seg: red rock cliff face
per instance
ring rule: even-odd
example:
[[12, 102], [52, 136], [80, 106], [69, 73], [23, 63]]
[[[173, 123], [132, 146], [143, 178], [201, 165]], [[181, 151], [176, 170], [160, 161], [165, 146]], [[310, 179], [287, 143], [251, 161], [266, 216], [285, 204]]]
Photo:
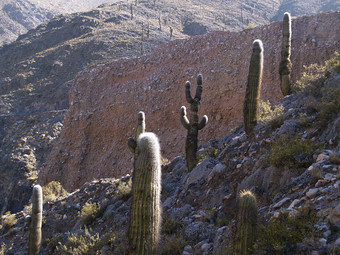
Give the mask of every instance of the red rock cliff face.
[[[262, 39], [264, 46], [264, 69], [262, 85], [261, 98], [276, 103], [282, 98], [279, 83], [278, 65], [280, 60], [281, 40], [281, 21], [270, 25], [258, 27], [254, 29], [236, 33], [230, 32], [216, 32], [186, 40], [179, 40], [160, 46], [150, 55], [136, 59], [122, 60], [107, 65], [95, 66], [79, 74], [70, 94], [70, 108], [65, 118], [62, 133], [39, 177], [42, 184], [55, 179], [60, 181], [69, 190], [73, 190], [85, 182], [94, 179], [109, 177], [118, 177], [130, 172], [133, 167], [133, 154], [128, 150], [127, 138], [135, 135], [138, 111], [144, 111], [146, 116], [146, 130], [156, 133], [160, 139], [163, 157], [171, 159], [178, 155], [183, 155], [185, 143], [186, 131], [180, 122], [180, 109], [183, 104], [188, 107], [184, 93], [186, 80], [192, 81], [193, 94], [196, 87], [196, 74], [203, 73], [204, 85], [200, 111], [200, 119], [205, 113], [209, 118], [208, 124], [199, 134], [199, 145], [215, 138], [225, 136], [231, 128], [242, 124], [242, 109], [253, 39]], [[300, 76], [303, 70], [303, 65], [322, 62], [330, 57], [340, 46], [340, 12], [332, 13], [294, 19], [292, 25], [292, 46], [293, 80]]]

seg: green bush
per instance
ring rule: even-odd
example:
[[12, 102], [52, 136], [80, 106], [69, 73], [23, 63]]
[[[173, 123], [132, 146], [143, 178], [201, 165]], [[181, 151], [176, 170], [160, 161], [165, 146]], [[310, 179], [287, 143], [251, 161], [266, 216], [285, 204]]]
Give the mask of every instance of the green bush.
[[12, 245], [6, 248], [6, 244], [4, 243], [2, 243], [0, 249], [0, 255], [4, 255], [8, 253], [6, 252], [11, 252], [13, 247], [13, 244], [10, 244]]
[[66, 238], [65, 243], [66, 244], [59, 243], [55, 250], [59, 251], [62, 254], [79, 255], [83, 254], [92, 255], [100, 254], [100, 250], [103, 246], [99, 245], [101, 239], [98, 233], [92, 233], [86, 228], [85, 227], [84, 233], [80, 234], [69, 233]]
[[338, 87], [324, 88], [321, 91], [323, 95], [321, 99], [322, 102], [321, 102], [318, 107], [319, 113], [320, 123], [326, 125], [328, 121], [332, 119], [338, 115], [340, 111], [340, 86], [336, 86]]
[[100, 211], [100, 207], [99, 203], [86, 202], [82, 208], [80, 212], [78, 212], [78, 215], [84, 225], [86, 225], [86, 226], [92, 223], [96, 217], [99, 211]]
[[44, 202], [52, 201], [56, 199], [64, 196], [68, 194], [66, 190], [64, 189], [60, 183], [61, 182], [54, 181], [49, 182], [46, 186], [42, 187], [43, 192]]
[[18, 220], [16, 219], [16, 215], [11, 213], [9, 210], [8, 212], [4, 213], [6, 214], [2, 216], [2, 222], [1, 220], [0, 230], [2, 230], [2, 229], [6, 231], [10, 229], [16, 224]]
[[101, 236], [97, 233], [93, 233], [90, 229], [89, 231], [86, 227], [81, 233], [77, 233], [57, 234], [48, 240], [48, 244], [49, 252], [52, 253], [56, 250], [58, 251], [58, 254], [69, 254], [76, 255], [81, 254], [94, 255], [101, 254], [100, 251], [105, 246], [111, 247], [109, 248], [116, 253], [112, 254], [124, 254], [125, 249], [116, 234], [112, 232], [107, 233]]
[[325, 82], [327, 79], [340, 73], [340, 55], [338, 52], [334, 52], [334, 57], [326, 61], [325, 61], [324, 65], [313, 64], [309, 66], [304, 66], [305, 70], [300, 78], [292, 87], [293, 92], [297, 93], [306, 92], [314, 95], [318, 95]]
[[278, 106], [272, 106], [268, 99], [267, 101], [260, 100], [258, 117], [258, 121], [260, 122], [264, 122], [269, 123], [272, 129], [275, 129], [279, 127], [283, 124], [284, 120], [284, 108], [282, 105]]
[[[326, 127], [329, 121], [336, 117], [340, 111], [340, 88], [337, 83], [327, 82], [329, 78], [333, 77], [340, 73], [340, 54], [335, 51], [334, 57], [324, 62], [324, 65], [313, 64], [308, 67], [305, 67], [305, 71], [300, 79], [294, 84], [293, 89], [294, 92], [299, 93], [303, 92], [305, 101], [304, 105], [309, 109], [317, 113], [317, 126], [322, 129]], [[300, 120], [305, 124], [311, 124], [308, 118]]]
[[251, 30], [257, 27], [255, 26], [257, 25], [255, 25], [251, 23], [247, 24], [249, 25], [243, 30]]
[[62, 242], [64, 238], [64, 234], [60, 233], [58, 233], [54, 235], [50, 238], [47, 238], [46, 242], [47, 246], [48, 254], [52, 254]]
[[132, 178], [130, 178], [128, 182], [122, 181], [120, 180], [117, 185], [114, 195], [116, 198], [117, 199], [121, 199], [125, 201], [126, 201], [130, 198], [132, 194], [131, 195], [132, 185]]
[[299, 126], [303, 127], [301, 128], [306, 128], [310, 127], [315, 124], [315, 117], [313, 116], [308, 115], [310, 114], [304, 113], [300, 113], [298, 117], [298, 122]]
[[173, 234], [183, 227], [183, 224], [181, 222], [174, 220], [173, 220], [169, 217], [163, 217], [162, 226], [161, 231], [162, 229], [162, 233], [170, 235], [171, 234]]
[[209, 147], [204, 149], [205, 150], [199, 150], [198, 153], [198, 161], [199, 163], [203, 161], [204, 159], [208, 158], [212, 158], [216, 159], [221, 151], [228, 145], [226, 144], [221, 147], [222, 148], [217, 148], [210, 146]]
[[164, 166], [165, 166], [171, 163], [171, 162], [168, 158], [164, 157], [161, 155], [161, 165]]
[[328, 77], [334, 76], [340, 73], [340, 54], [337, 52], [335, 52], [334, 55], [334, 57], [326, 61], [325, 60], [326, 72], [325, 74], [327, 78]]
[[221, 227], [226, 226], [230, 223], [231, 219], [230, 217], [221, 217], [217, 219], [217, 221], [216, 225], [219, 227]]
[[275, 166], [278, 167], [288, 166], [291, 167], [298, 164], [303, 163], [302, 161], [307, 158], [307, 155], [312, 153], [317, 147], [314, 142], [308, 139], [304, 140], [294, 137], [283, 136], [275, 140], [272, 147], [270, 158], [270, 163]]
[[163, 255], [181, 255], [185, 246], [187, 245], [187, 243], [182, 236], [176, 236], [174, 235], [165, 239], [165, 244], [161, 245], [161, 249], [160, 254]]
[[305, 71], [303, 72], [301, 77], [300, 78], [292, 87], [292, 91], [296, 93], [306, 92], [311, 94], [316, 96], [319, 92], [321, 87], [324, 85], [325, 79], [324, 75], [326, 71], [326, 67], [325, 66], [321, 66], [317, 64], [312, 64], [309, 66], [304, 66]]
[[127, 178], [129, 179], [122, 178], [124, 179], [114, 179], [114, 184], [113, 184], [111, 189], [107, 189], [109, 190], [105, 193], [105, 197], [110, 198], [114, 198], [114, 199], [127, 201], [131, 196], [132, 184], [132, 178]]
[[302, 208], [299, 213], [295, 216], [291, 217], [286, 213], [281, 213], [278, 217], [273, 219], [267, 223], [260, 224], [258, 230], [258, 238], [256, 243], [254, 246], [255, 250], [254, 254], [296, 254], [297, 244], [302, 242], [306, 238], [312, 237], [318, 232], [314, 226], [317, 222], [316, 211], [308, 208]]

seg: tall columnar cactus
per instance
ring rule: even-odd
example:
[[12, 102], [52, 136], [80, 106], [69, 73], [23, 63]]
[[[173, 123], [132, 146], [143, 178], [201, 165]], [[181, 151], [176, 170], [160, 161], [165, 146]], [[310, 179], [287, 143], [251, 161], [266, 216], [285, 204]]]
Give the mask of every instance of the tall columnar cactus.
[[263, 62], [263, 45], [261, 40], [255, 40], [253, 43], [253, 50], [250, 62], [248, 78], [245, 98], [244, 105], [244, 123], [246, 134], [250, 134], [257, 123], [257, 117], [260, 94], [262, 76]]
[[181, 106], [181, 112], [180, 117], [182, 125], [188, 130], [185, 149], [186, 151], [186, 157], [188, 170], [190, 171], [196, 166], [198, 161], [197, 157], [198, 141], [197, 143], [198, 137], [198, 131], [204, 128], [208, 121], [208, 116], [204, 115], [200, 123], [198, 122], [199, 118], [198, 113], [203, 87], [202, 85], [203, 81], [203, 77], [200, 73], [197, 77], [197, 84], [196, 93], [194, 98], [192, 98], [191, 93], [191, 83], [188, 81], [186, 82], [185, 87], [186, 100], [190, 105], [191, 114], [190, 115], [190, 121], [188, 120], [185, 106]]
[[144, 112], [140, 111], [138, 114], [138, 121], [136, 131], [136, 140], [132, 138], [133, 137], [128, 138], [128, 144], [129, 148], [134, 155], [135, 161], [138, 155], [137, 146], [137, 142], [136, 142], [141, 134], [145, 132], [145, 116]]
[[281, 90], [284, 96], [289, 95], [291, 92], [291, 88], [290, 75], [292, 67], [291, 60], [290, 61], [291, 49], [291, 19], [290, 15], [287, 11], [284, 15], [283, 22], [283, 37], [281, 55], [281, 60], [279, 68]]
[[33, 187], [32, 202], [32, 213], [30, 229], [29, 240], [29, 255], [38, 255], [40, 251], [41, 240], [42, 214], [43, 206], [42, 208], [43, 200], [42, 189], [40, 185], [36, 185]]
[[252, 254], [252, 248], [256, 239], [257, 215], [257, 203], [255, 197], [251, 191], [241, 191], [239, 200], [237, 220], [237, 227], [234, 245], [234, 255], [248, 255]]
[[161, 182], [160, 148], [158, 139], [155, 134], [146, 132], [139, 136], [137, 147], [138, 155], [136, 160], [133, 174], [132, 197], [132, 202], [130, 214], [130, 223], [128, 236], [129, 238], [129, 254], [134, 255], [138, 255], [142, 254], [149, 255], [157, 254], [158, 244], [160, 232], [161, 218], [161, 206], [160, 202]]

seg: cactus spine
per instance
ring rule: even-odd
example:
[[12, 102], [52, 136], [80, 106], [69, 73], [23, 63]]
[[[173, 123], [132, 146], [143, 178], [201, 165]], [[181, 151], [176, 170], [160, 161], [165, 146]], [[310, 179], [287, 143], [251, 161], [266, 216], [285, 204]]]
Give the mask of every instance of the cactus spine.
[[252, 254], [252, 248], [256, 239], [257, 214], [257, 204], [256, 199], [252, 192], [248, 190], [248, 191], [240, 191], [239, 205], [237, 219], [237, 228], [234, 246], [234, 255], [245, 255]]
[[281, 90], [284, 96], [289, 95], [291, 92], [291, 88], [290, 75], [292, 66], [290, 58], [291, 52], [291, 19], [290, 15], [288, 12], [284, 13], [283, 24], [283, 37], [281, 55], [281, 60], [279, 68]]
[[43, 200], [42, 189], [40, 185], [36, 185], [33, 187], [32, 202], [32, 213], [30, 229], [29, 240], [29, 255], [38, 255], [40, 251], [41, 240], [42, 214], [43, 206], [42, 208]]
[[146, 255], [157, 254], [159, 236], [160, 234], [161, 208], [160, 200], [161, 184], [160, 144], [155, 134], [146, 132], [139, 136], [137, 147], [138, 156], [135, 162], [135, 166], [133, 174], [132, 199], [131, 211], [130, 212], [129, 241], [129, 254], [138, 255], [142, 254]]
[[190, 117], [190, 121], [188, 120], [185, 106], [181, 106], [181, 112], [180, 117], [182, 125], [187, 129], [188, 133], [187, 132], [186, 146], [185, 146], [187, 166], [189, 171], [190, 171], [196, 166], [198, 161], [197, 157], [198, 139], [198, 131], [204, 128], [208, 122], [208, 118], [205, 114], [199, 124], [198, 122], [199, 118], [198, 114], [199, 106], [203, 89], [203, 78], [200, 73], [197, 77], [197, 84], [196, 93], [194, 98], [192, 98], [191, 93], [191, 83], [188, 81], [186, 82], [185, 87], [186, 100], [190, 105], [191, 112]]
[[128, 146], [132, 153], [134, 153], [134, 154], [135, 161], [138, 155], [137, 146], [137, 142], [136, 142], [141, 134], [145, 132], [145, 115], [143, 111], [140, 111], [138, 114], [138, 121], [136, 131], [136, 140], [132, 138], [133, 137], [128, 138]]
[[253, 50], [250, 62], [248, 78], [245, 98], [244, 105], [244, 123], [246, 134], [250, 134], [257, 123], [257, 115], [259, 102], [261, 85], [263, 64], [263, 45], [261, 40], [255, 40], [253, 43]]

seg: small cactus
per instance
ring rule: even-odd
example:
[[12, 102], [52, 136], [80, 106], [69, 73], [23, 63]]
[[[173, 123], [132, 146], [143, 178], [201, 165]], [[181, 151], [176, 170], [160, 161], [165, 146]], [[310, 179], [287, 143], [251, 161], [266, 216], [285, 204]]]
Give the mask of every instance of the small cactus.
[[241, 191], [240, 193], [238, 209], [237, 222], [237, 226], [234, 247], [234, 255], [248, 255], [252, 254], [252, 248], [256, 239], [257, 215], [257, 204], [256, 199], [252, 192], [248, 190], [249, 191]]
[[30, 229], [29, 240], [29, 255], [38, 255], [40, 251], [41, 239], [42, 215], [43, 205], [42, 207], [43, 201], [42, 189], [40, 185], [36, 185], [33, 187], [32, 202], [32, 213]]
[[280, 80], [280, 84], [281, 90], [284, 96], [289, 95], [291, 92], [291, 86], [290, 75], [292, 67], [291, 60], [290, 61], [291, 49], [291, 20], [290, 13], [286, 12], [285, 14], [284, 12], [283, 25], [283, 36], [282, 45], [281, 56], [281, 60], [279, 68]]
[[145, 132], [145, 115], [143, 111], [140, 111], [138, 114], [138, 120], [136, 132], [136, 140], [132, 138], [133, 137], [128, 138], [128, 146], [132, 153], [134, 153], [135, 157], [134, 155], [135, 161], [138, 155], [137, 146], [137, 142], [136, 142], [141, 134]]
[[192, 98], [191, 93], [190, 86], [191, 88], [191, 83], [187, 80], [185, 87], [186, 100], [190, 105], [191, 112], [190, 117], [190, 121], [188, 120], [185, 106], [181, 106], [181, 112], [180, 117], [182, 125], [188, 130], [185, 149], [186, 153], [186, 158], [188, 170], [190, 171], [196, 166], [198, 161], [197, 157], [198, 141], [198, 131], [204, 128], [208, 122], [208, 118], [205, 114], [199, 124], [198, 122], [199, 118], [198, 114], [199, 106], [203, 89], [202, 85], [203, 81], [203, 77], [200, 73], [197, 77], [197, 84], [196, 93], [194, 98]]
[[253, 43], [253, 50], [250, 62], [248, 78], [245, 98], [244, 105], [244, 123], [246, 134], [250, 134], [257, 123], [257, 115], [259, 103], [261, 85], [263, 64], [263, 45], [261, 40], [255, 40]]
[[137, 147], [138, 155], [136, 160], [133, 174], [132, 197], [132, 202], [130, 214], [130, 223], [128, 236], [129, 238], [129, 254], [134, 255], [144, 254], [147, 255], [152, 255], [157, 254], [159, 237], [160, 233], [161, 211], [160, 195], [161, 189], [161, 177], [160, 148], [158, 139], [155, 134], [146, 132], [139, 136]]

